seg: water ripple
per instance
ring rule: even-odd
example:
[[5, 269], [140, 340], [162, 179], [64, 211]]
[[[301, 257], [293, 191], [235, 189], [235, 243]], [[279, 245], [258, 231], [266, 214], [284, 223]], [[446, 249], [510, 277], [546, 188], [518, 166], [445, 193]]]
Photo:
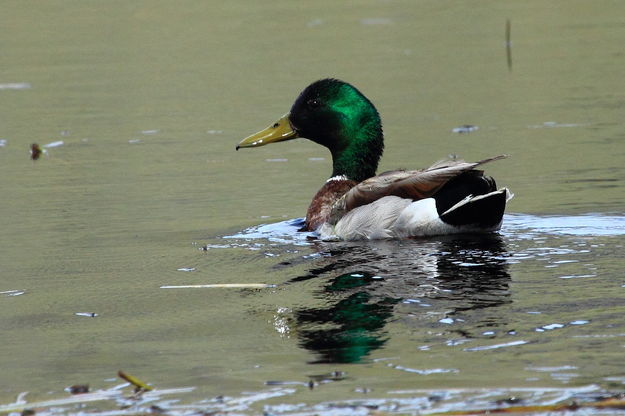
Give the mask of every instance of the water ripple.
[[[580, 215], [565, 216], [549, 215], [543, 216], [524, 214], [506, 214], [501, 232], [502, 236], [523, 239], [534, 239], [539, 235], [606, 236], [616, 236], [625, 235], [625, 215], [606, 215], [589, 213]], [[224, 236], [225, 239], [237, 239], [250, 240], [265, 239], [272, 242], [301, 245], [307, 245], [309, 240], [317, 237], [316, 233], [298, 231], [305, 225], [303, 217], [290, 220], [250, 227], [236, 234]], [[553, 250], [546, 247], [536, 247], [532, 250]], [[465, 263], [468, 268], [472, 263]]]
[[625, 216], [619, 215], [612, 215], [592, 214], [588, 214], [569, 216], [539, 216], [523, 214], [507, 214], [504, 218], [504, 225], [502, 230], [503, 235], [512, 237], [529, 238], [533, 238], [538, 234], [566, 235], [583, 236], [614, 236], [625, 235]]

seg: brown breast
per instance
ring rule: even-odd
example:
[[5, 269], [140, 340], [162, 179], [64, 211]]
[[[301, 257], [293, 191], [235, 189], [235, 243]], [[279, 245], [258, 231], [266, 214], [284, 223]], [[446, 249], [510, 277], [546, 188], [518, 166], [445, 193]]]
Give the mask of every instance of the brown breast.
[[349, 190], [356, 185], [355, 181], [337, 178], [328, 180], [320, 190], [315, 195], [308, 209], [306, 217], [306, 229], [309, 231], [314, 231], [324, 223], [329, 217], [333, 204]]

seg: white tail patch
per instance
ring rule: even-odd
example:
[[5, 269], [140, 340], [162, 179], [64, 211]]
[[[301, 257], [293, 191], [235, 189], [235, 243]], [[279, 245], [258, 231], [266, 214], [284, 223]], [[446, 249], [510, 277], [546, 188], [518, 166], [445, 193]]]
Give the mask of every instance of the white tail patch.
[[393, 226], [394, 234], [398, 237], [425, 236], [455, 233], [457, 228], [443, 222], [440, 218], [436, 208], [436, 202], [434, 198], [427, 198], [425, 199], [413, 202], [403, 210]]

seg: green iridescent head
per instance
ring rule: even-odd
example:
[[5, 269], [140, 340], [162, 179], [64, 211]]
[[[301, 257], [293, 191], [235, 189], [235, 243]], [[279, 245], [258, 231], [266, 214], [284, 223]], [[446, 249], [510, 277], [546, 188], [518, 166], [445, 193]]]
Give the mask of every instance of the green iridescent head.
[[383, 151], [383, 137], [380, 117], [374, 105], [354, 86], [336, 79], [323, 79], [310, 84], [296, 100], [291, 109], [289, 117], [290, 124], [299, 137], [305, 137], [328, 148], [333, 155], [333, 176], [344, 175], [353, 180], [360, 181], [375, 175], [378, 163]]
[[375, 175], [378, 163], [383, 151], [383, 134], [379, 115], [373, 104], [359, 91], [352, 85], [336, 79], [324, 79], [312, 83], [298, 96], [289, 113], [265, 129], [244, 139], [238, 145], [236, 149], [262, 146], [268, 144], [300, 137], [307, 138], [328, 148], [333, 156], [333, 176], [343, 175], [358, 182]]

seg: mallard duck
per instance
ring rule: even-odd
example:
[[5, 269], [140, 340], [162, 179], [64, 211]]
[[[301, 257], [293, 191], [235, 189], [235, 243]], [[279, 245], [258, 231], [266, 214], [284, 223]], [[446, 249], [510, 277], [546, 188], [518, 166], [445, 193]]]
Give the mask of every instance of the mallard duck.
[[390, 171], [374, 176], [384, 147], [382, 127], [379, 113], [369, 99], [351, 84], [335, 79], [322, 79], [311, 84], [303, 90], [292, 106], [290, 111], [269, 127], [242, 140], [235, 149], [256, 147], [297, 138], [306, 138], [328, 148], [332, 156], [333, 168], [331, 176], [315, 195], [307, 211], [305, 228], [309, 231], [317, 231], [322, 239], [356, 240], [426, 236], [460, 233], [488, 233], [500, 229], [506, 204], [512, 195], [507, 188], [497, 189], [495, 181], [475, 168], [486, 163], [507, 157], [502, 155], [471, 163], [460, 160], [438, 161], [427, 169]]

